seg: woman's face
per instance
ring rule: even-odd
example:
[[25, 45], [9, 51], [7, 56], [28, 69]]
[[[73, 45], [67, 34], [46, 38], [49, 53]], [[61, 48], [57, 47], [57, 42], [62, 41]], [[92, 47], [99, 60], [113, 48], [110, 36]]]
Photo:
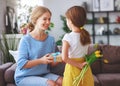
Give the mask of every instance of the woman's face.
[[39, 17], [36, 23], [36, 25], [39, 29], [46, 30], [47, 30], [50, 24], [51, 16], [49, 12], [44, 13], [43, 15]]

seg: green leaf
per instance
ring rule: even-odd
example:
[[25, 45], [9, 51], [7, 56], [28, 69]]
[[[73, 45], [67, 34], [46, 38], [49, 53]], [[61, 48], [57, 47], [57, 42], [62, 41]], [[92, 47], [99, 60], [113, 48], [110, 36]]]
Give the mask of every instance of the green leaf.
[[1, 37], [0, 46], [0, 50], [2, 54], [2, 59], [3, 63], [10, 62], [15, 62], [13, 57], [9, 52], [9, 50], [17, 50], [17, 47], [20, 39], [16, 39], [16, 34], [12, 34], [12, 36], [11, 37], [6, 35], [7, 34], [2, 33]]

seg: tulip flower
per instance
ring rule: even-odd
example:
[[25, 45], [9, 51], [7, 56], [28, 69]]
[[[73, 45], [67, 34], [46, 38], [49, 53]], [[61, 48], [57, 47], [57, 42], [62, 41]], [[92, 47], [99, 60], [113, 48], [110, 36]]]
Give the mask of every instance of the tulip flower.
[[79, 86], [80, 82], [82, 82], [83, 77], [84, 79], [84, 74], [85, 74], [89, 66], [93, 63], [98, 59], [102, 57], [103, 56], [100, 51], [101, 50], [96, 50], [96, 51], [89, 55], [87, 55], [86, 54], [85, 59], [87, 63], [82, 69], [79, 75], [75, 78], [73, 82], [73, 86]]

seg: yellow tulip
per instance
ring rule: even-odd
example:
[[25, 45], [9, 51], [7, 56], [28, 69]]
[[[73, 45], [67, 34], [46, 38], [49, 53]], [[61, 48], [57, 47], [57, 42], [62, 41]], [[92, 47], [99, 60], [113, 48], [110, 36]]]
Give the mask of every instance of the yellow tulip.
[[100, 54], [100, 50], [96, 50], [98, 51], [95, 51], [95, 54]]
[[106, 59], [104, 59], [104, 63], [108, 63], [110, 62]]
[[96, 54], [96, 57], [99, 58], [100, 56], [100, 54]]
[[[95, 62], [95, 61], [103, 56], [104, 55], [102, 55], [100, 50], [96, 50], [96, 51], [90, 54], [91, 55], [87, 55], [85, 56], [86, 60], [86, 62], [89, 63], [85, 65], [82, 69], [82, 70], [79, 75], [75, 78], [73, 82], [73, 86], [79, 86], [80, 82], [82, 82], [82, 80], [84, 77], [84, 75], [87, 70], [89, 66], [90, 65]], [[107, 60], [106, 62], [108, 62]]]

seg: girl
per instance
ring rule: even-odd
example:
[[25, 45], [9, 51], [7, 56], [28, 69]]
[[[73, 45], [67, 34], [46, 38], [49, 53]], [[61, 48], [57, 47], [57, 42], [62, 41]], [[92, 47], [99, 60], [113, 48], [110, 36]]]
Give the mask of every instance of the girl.
[[[84, 59], [85, 54], [87, 54], [88, 47], [91, 42], [90, 38], [90, 34], [84, 29], [84, 25], [86, 22], [86, 12], [84, 8], [79, 6], [74, 6], [70, 8], [69, 8], [66, 13], [66, 17], [67, 25], [72, 32], [68, 34], [69, 33], [65, 34], [65, 35], [62, 40], [63, 44], [62, 49], [62, 58], [63, 60], [66, 64], [65, 68], [63, 81], [62, 86], [73, 86], [74, 77], [75, 79], [80, 73], [82, 68], [87, 64]], [[94, 81], [92, 75], [91, 69], [89, 68], [84, 77], [82, 81], [79, 86], [94, 86]]]

